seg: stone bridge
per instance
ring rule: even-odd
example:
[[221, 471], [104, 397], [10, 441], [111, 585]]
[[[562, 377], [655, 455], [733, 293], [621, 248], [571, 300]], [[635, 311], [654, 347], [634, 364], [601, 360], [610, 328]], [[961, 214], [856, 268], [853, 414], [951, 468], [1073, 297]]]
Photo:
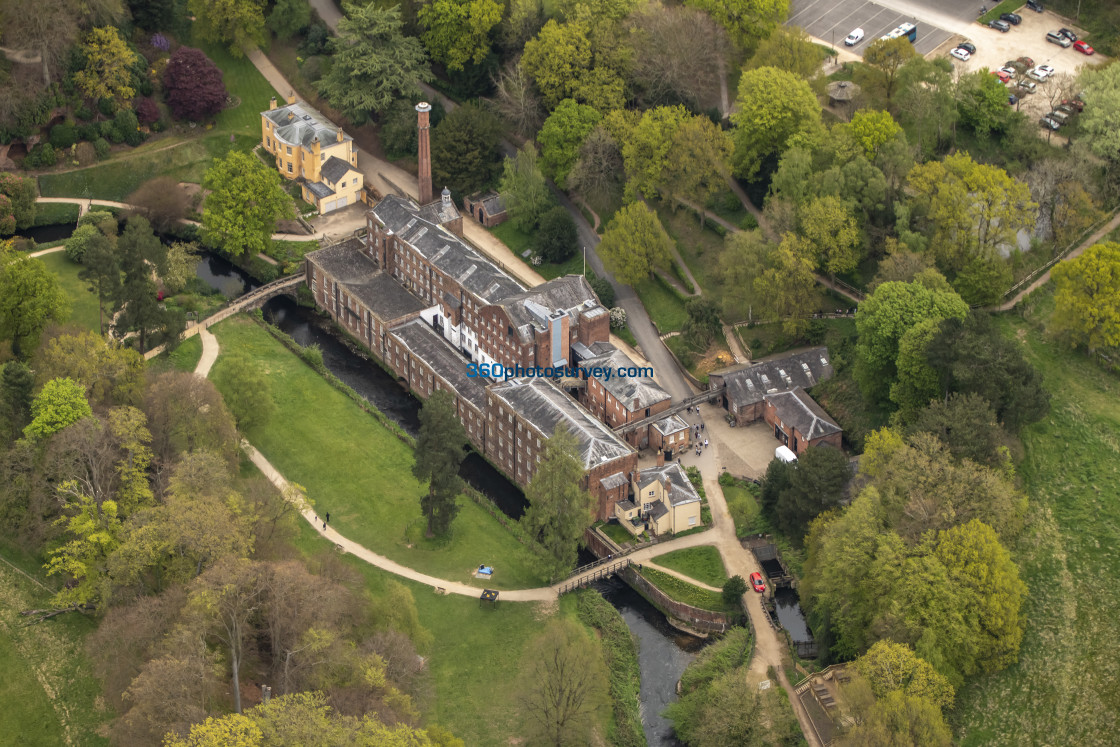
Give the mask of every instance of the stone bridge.
[[[297, 286], [304, 282], [305, 277], [302, 271], [294, 275], [282, 278], [259, 287], [236, 299], [230, 304], [209, 317], [187, 328], [182, 334], [180, 339], [185, 340], [197, 334], [200, 329], [205, 329], [239, 312], [261, 307], [268, 300], [280, 294], [289, 292]], [[161, 345], [146, 352], [144, 356], [145, 360], [150, 360], [165, 351], [167, 345]]]
[[718, 399], [726, 391], [726, 385], [715, 389], [705, 390], [699, 394], [680, 401], [669, 408], [652, 416], [618, 426], [613, 429], [616, 434], [623, 434], [652, 424], [672, 415], [680, 412], [691, 406]]

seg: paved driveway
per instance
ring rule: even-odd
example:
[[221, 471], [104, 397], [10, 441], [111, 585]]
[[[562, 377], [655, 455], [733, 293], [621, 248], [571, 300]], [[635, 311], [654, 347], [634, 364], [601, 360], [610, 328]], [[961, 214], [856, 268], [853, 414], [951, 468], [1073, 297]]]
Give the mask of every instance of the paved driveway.
[[[905, 13], [903, 9], [893, 9], [884, 4], [859, 0], [793, 0], [788, 24], [803, 28], [809, 35], [843, 49], [843, 40], [853, 29], [862, 28], [866, 34], [861, 42], [848, 50], [861, 55], [868, 44], [878, 39], [905, 22], [917, 23], [918, 33], [914, 48], [922, 55], [928, 54], [952, 36], [952, 32]], [[971, 13], [973, 18], [978, 14], [978, 5]], [[948, 0], [959, 3], [966, 0]]]

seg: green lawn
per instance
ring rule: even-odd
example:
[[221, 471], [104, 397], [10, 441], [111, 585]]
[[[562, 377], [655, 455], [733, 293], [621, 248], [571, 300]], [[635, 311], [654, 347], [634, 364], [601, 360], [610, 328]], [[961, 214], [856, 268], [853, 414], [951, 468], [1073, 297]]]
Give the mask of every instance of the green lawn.
[[[390, 579], [398, 581], [412, 590], [421, 624], [432, 634], [434, 642], [425, 663], [430, 675], [435, 697], [425, 708], [426, 722], [442, 724], [472, 747], [503, 747], [514, 742], [511, 737], [522, 732], [522, 722], [518, 712], [521, 700], [519, 677], [527, 644], [556, 612], [535, 604], [498, 601], [496, 606], [481, 606], [477, 599], [453, 595], [438, 595], [429, 587], [401, 579], [348, 555], [342, 560], [360, 572], [366, 581], [366, 587], [375, 605], [383, 598]], [[333, 548], [302, 522], [300, 544], [305, 552], [332, 552]], [[564, 595], [558, 613], [576, 621], [575, 595]]]
[[794, 348], [812, 345], [823, 345], [829, 347], [831, 352], [853, 344], [856, 336], [854, 317], [841, 318], [812, 320], [809, 332], [799, 335], [792, 335], [785, 331], [780, 323], [772, 323], [758, 324], [753, 327], [741, 326], [735, 328], [742, 345], [749, 349], [753, 358], [759, 358], [790, 350]]
[[635, 537], [617, 522], [608, 522], [599, 524], [599, 527], [608, 537], [621, 546], [631, 543], [635, 541]]
[[66, 321], [94, 331], [99, 331], [99, 314], [97, 298], [88, 289], [88, 285], [77, 276], [82, 267], [69, 259], [63, 251], [46, 254], [38, 258], [54, 274], [58, 277], [61, 287], [71, 302], [71, 314]]
[[287, 91], [277, 92], [247, 57], [234, 58], [225, 46], [214, 44], [197, 44], [223, 72], [223, 82], [228, 92], [239, 103], [232, 108], [225, 109], [216, 116], [215, 130], [227, 133], [252, 135], [255, 142], [261, 142], [261, 121], [260, 112], [268, 110], [270, 98], [276, 96], [280, 104], [284, 104]]
[[711, 222], [706, 229], [701, 228], [695, 212], [683, 207], [674, 212], [670, 207], [662, 206], [656, 210], [664, 227], [676, 243], [679, 252], [706, 296], [718, 302], [722, 297], [722, 283], [719, 276], [718, 263], [724, 247], [724, 238], [710, 227]]
[[248, 152], [259, 142], [259, 136], [237, 135], [232, 143], [228, 134], [211, 134], [201, 138], [177, 144], [167, 148], [133, 154], [83, 169], [68, 172], [40, 175], [39, 180], [40, 194], [50, 197], [91, 197], [114, 201], [123, 201], [145, 182], [157, 176], [168, 175], [180, 181], [199, 183], [215, 158], [222, 157], [232, 149]]
[[[738, 612], [737, 607], [729, 606], [724, 602], [721, 593], [709, 591], [652, 568], [645, 567], [639, 572], [642, 576], [657, 586], [671, 598], [677, 601], [702, 609], [724, 612]], [[658, 562], [658, 558], [654, 558], [652, 562]]]
[[[533, 265], [529, 259], [522, 256], [525, 251], [531, 251], [533, 247], [533, 236], [517, 229], [509, 220], [488, 230], [511, 249], [510, 250], [523, 262], [541, 275], [546, 281], [569, 274], [583, 274], [583, 257], [581, 251], [577, 251], [571, 258], [560, 264], [544, 263], [540, 265]], [[593, 273], [589, 271], [588, 278], [593, 277]]]
[[687, 320], [687, 314], [685, 310], [685, 302], [659, 278], [647, 278], [634, 286], [634, 290], [642, 302], [647, 312], [661, 334], [681, 330]]
[[0, 733], [10, 735], [0, 740], [7, 744], [34, 747], [52, 747], [69, 743], [78, 746], [108, 745], [108, 740], [98, 735], [99, 728], [113, 715], [100, 706], [100, 685], [93, 676], [84, 649], [84, 639], [97, 625], [93, 618], [71, 613], [34, 625], [27, 625], [19, 610], [49, 607], [50, 590], [41, 587], [12, 567], [11, 563], [35, 578], [42, 578], [41, 562], [5, 545], [0, 548], [0, 671], [5, 672], [0, 682]]
[[769, 526], [761, 516], [758, 498], [758, 486], [743, 480], [735, 480], [733, 484], [721, 485], [724, 497], [735, 528], [737, 537], [743, 538], [749, 535], [768, 530]]
[[659, 565], [682, 573], [693, 579], [712, 586], [722, 587], [728, 577], [718, 550], [712, 546], [701, 546], [679, 550], [655, 557], [650, 561]]
[[[320, 512], [331, 512], [331, 524], [347, 537], [416, 570], [449, 580], [499, 588], [539, 587], [543, 582], [529, 552], [476, 503], [462, 497], [450, 541], [426, 541], [419, 501], [425, 488], [411, 476], [412, 451], [345, 395], [334, 388], [249, 318], [239, 315], [214, 327], [224, 355], [236, 350], [250, 358], [268, 377], [278, 409], [267, 427], [250, 428], [245, 435], [286, 478], [305, 487]], [[473, 579], [470, 572], [482, 562], [497, 568], [493, 579], [484, 583]], [[212, 372], [216, 385], [224, 390], [222, 355]]]
[[1050, 414], [1021, 433], [1025, 456], [1018, 468], [1030, 500], [1033, 521], [1013, 550], [1030, 591], [1022, 612], [1027, 625], [1018, 663], [1000, 673], [981, 678], [960, 692], [953, 720], [964, 745], [1112, 744], [1120, 722], [1116, 685], [1120, 672], [1115, 654], [1120, 644], [1120, 515], [1120, 380], [1077, 353], [1058, 346], [1039, 330], [1052, 310], [1052, 285], [1031, 296], [1038, 308], [1024, 319], [1008, 313], [998, 320], [1008, 337], [1019, 340], [1028, 359], [1041, 371], [1052, 397]]
[[193, 372], [201, 358], [202, 348], [201, 337], [195, 335], [182, 342], [179, 346], [165, 356], [169, 363], [175, 370], [189, 372]]
[[80, 206], [75, 203], [36, 203], [34, 226], [40, 226], [67, 223], [76, 223], [79, 216]]

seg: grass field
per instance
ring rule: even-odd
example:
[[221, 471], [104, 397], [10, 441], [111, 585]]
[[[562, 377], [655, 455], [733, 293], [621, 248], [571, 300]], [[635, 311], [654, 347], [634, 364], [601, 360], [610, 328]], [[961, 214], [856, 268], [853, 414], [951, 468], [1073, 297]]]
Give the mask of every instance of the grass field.
[[675, 551], [655, 557], [651, 560], [658, 565], [677, 571], [703, 583], [721, 588], [728, 578], [719, 551], [713, 546], [699, 546]]
[[681, 330], [688, 318], [685, 309], [685, 302], [658, 278], [648, 278], [633, 286], [636, 293], [641, 300], [647, 312], [661, 334]]
[[66, 253], [61, 251], [41, 256], [37, 259], [43, 262], [47, 269], [58, 277], [61, 286], [71, 303], [71, 313], [67, 321], [87, 329], [99, 332], [99, 315], [97, 298], [88, 289], [87, 284], [78, 277], [81, 266], [67, 258]]
[[76, 614], [68, 614], [29, 627], [18, 611], [48, 607], [52, 590], [41, 586], [29, 577], [40, 578], [43, 573], [39, 561], [7, 546], [0, 546], [0, 670], [5, 674], [0, 680], [0, 735], [0, 743], [30, 747], [54, 747], [68, 743], [77, 746], [99, 746], [109, 744], [99, 733], [112, 714], [98, 709], [100, 686], [93, 676], [84, 649], [84, 639], [96, 627], [94, 619]]
[[[528, 266], [540, 274], [546, 281], [569, 274], [583, 274], [583, 259], [582, 254], [579, 250], [569, 259], [560, 264], [544, 263], [538, 266], [531, 263], [529, 259], [522, 256], [525, 251], [532, 251], [534, 244], [532, 236], [519, 230], [511, 222], [507, 221], [487, 230], [509, 247], [512, 252]], [[592, 273], [588, 272], [590, 278]]]
[[694, 212], [684, 207], [675, 211], [666, 206], [661, 206], [656, 210], [665, 229], [676, 242], [679, 252], [706, 296], [718, 303], [722, 297], [722, 283], [719, 277], [718, 266], [719, 257], [724, 247], [724, 238], [710, 228], [701, 229], [698, 218]]
[[1021, 342], [1027, 358], [1044, 374], [1046, 389], [1052, 393], [1051, 414], [1021, 433], [1025, 456], [1019, 470], [1030, 500], [1033, 521], [1013, 551], [1030, 592], [1023, 611], [1027, 627], [1018, 664], [978, 681], [961, 691], [953, 720], [964, 745], [1114, 745], [1120, 721], [1120, 706], [1115, 687], [1120, 671], [1115, 653], [1120, 645], [1120, 557], [1120, 380], [1080, 355], [1057, 346], [1038, 329], [1052, 308], [1049, 286], [1031, 297], [1039, 308], [1024, 319], [1008, 314], [999, 321], [1008, 336]]
[[216, 117], [214, 130], [222, 132], [251, 135], [256, 142], [260, 142], [261, 128], [260, 112], [268, 110], [271, 97], [276, 96], [282, 105], [288, 92], [277, 92], [247, 57], [234, 58], [224, 46], [216, 44], [197, 44], [223, 72], [223, 82], [228, 92], [239, 102], [237, 106], [223, 110]]
[[[411, 474], [413, 459], [410, 449], [249, 318], [239, 315], [214, 327], [223, 351], [212, 374], [220, 390], [225, 390], [222, 359], [234, 350], [245, 355], [267, 375], [278, 408], [267, 427], [250, 428], [245, 435], [287, 479], [304, 486], [320, 512], [331, 512], [331, 524], [347, 537], [416, 570], [445, 579], [502, 589], [540, 586], [544, 581], [536, 574], [530, 553], [480, 507], [466, 498], [460, 498], [461, 510], [454, 523], [450, 541], [428, 540], [423, 537], [425, 524], [418, 503], [425, 489]], [[470, 572], [482, 562], [497, 568], [492, 581], [475, 581]]]
[[[482, 747], [498, 747], [514, 743], [511, 736], [521, 732], [519, 675], [526, 646], [553, 615], [558, 614], [575, 620], [575, 595], [566, 595], [557, 606], [499, 601], [495, 606], [482, 607], [476, 599], [453, 595], [436, 595], [431, 588], [390, 575], [351, 556], [342, 559], [361, 573], [374, 603], [383, 598], [389, 580], [397, 580], [412, 590], [421, 624], [433, 635], [434, 643], [426, 661], [435, 695], [434, 701], [426, 709], [427, 721], [445, 726], [468, 745]], [[333, 552], [333, 547], [301, 522], [301, 546], [305, 552]]]
[[[726, 604], [723, 599], [721, 593], [704, 589], [652, 568], [647, 567], [640, 569], [640, 574], [674, 600], [702, 609], [723, 612], [736, 612], [738, 608]], [[652, 562], [659, 562], [656, 557]]]
[[161, 358], [167, 359], [171, 367], [179, 371], [193, 372], [201, 357], [202, 349], [201, 337], [195, 335], [182, 342], [176, 349]]
[[80, 206], [75, 203], [36, 203], [34, 226], [40, 226], [67, 223], [76, 223], [79, 216]]

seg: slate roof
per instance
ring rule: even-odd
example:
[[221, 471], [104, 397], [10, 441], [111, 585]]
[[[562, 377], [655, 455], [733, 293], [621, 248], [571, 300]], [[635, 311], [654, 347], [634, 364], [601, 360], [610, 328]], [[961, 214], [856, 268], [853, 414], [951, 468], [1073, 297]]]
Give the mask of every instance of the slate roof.
[[[337, 142], [337, 133], [340, 128], [314, 109], [302, 102], [298, 102], [260, 113], [274, 123], [274, 133], [277, 139], [287, 145], [300, 146], [310, 149], [316, 136], [324, 148]], [[344, 142], [353, 138], [344, 133]], [[288, 114], [294, 115], [290, 120]]]
[[486, 409], [486, 387], [483, 379], [469, 377], [466, 372], [467, 360], [460, 355], [426, 323], [417, 319], [392, 329], [389, 334], [429, 366], [435, 373], [450, 385], [459, 396], [467, 400], [480, 410]]
[[362, 252], [363, 240], [359, 238], [351, 238], [306, 255], [306, 259], [343, 286], [353, 296], [383, 320], [390, 321], [421, 311], [430, 305], [409, 292], [392, 278], [379, 270], [375, 263]]
[[671, 415], [653, 424], [653, 427], [659, 431], [664, 437], [681, 431], [689, 429], [689, 424], [682, 418], [677, 415]]
[[314, 182], [304, 181], [305, 184], [309, 191], [321, 199], [335, 194], [334, 190], [322, 182]]
[[475, 193], [466, 199], [473, 204], [481, 204], [485, 213], [490, 216], [494, 216], [506, 211], [504, 200], [500, 194], [492, 190]]
[[419, 208], [420, 217], [439, 226], [460, 218], [460, 213], [450, 198], [450, 190], [444, 187], [441, 197]]
[[833, 371], [827, 347], [820, 347], [778, 359], [714, 371], [709, 374], [709, 388], [717, 388], [722, 382], [727, 384], [726, 396], [733, 409], [762, 401], [766, 394], [790, 390], [796, 387], [807, 389], [832, 377]]
[[627, 484], [629, 481], [625, 474], [621, 472], [617, 472], [600, 479], [600, 485], [606, 490], [612, 490]]
[[322, 165], [320, 169], [320, 173], [323, 179], [328, 182], [336, 183], [341, 179], [353, 168], [345, 161], [335, 156], [331, 156]]
[[675, 462], [671, 462], [661, 467], [644, 468], [640, 471], [637, 483], [639, 491], [655, 481], [670, 485], [669, 500], [672, 507], [702, 500], [680, 465]]
[[421, 216], [420, 209], [415, 202], [393, 195], [388, 195], [371, 210], [375, 217], [382, 225], [420, 253], [435, 267], [458, 282], [464, 288], [487, 303], [493, 303], [525, 290], [520, 284], [472, 247], [446, 229]]
[[671, 399], [671, 395], [648, 376], [638, 377], [626, 377], [618, 375], [619, 368], [629, 368], [638, 366], [625, 353], [611, 346], [611, 351], [603, 355], [580, 362], [585, 370], [595, 367], [611, 368], [614, 372], [609, 379], [602, 377], [593, 377], [629, 411], [641, 410], [663, 401]]
[[657, 521], [668, 513], [667, 507], [661, 502], [656, 502], [651, 508], [648, 515], [649, 519], [656, 523]]
[[632, 453], [632, 449], [605, 425], [549, 380], [538, 378], [516, 378], [491, 387], [490, 392], [505, 401], [511, 410], [519, 415], [546, 437], [550, 437], [562, 422], [577, 439], [579, 456], [586, 470]]
[[805, 391], [798, 387], [793, 390], [766, 395], [765, 399], [774, 405], [777, 417], [785, 424], [795, 429], [809, 441], [843, 431], [840, 427], [819, 404], [814, 401]]
[[533, 288], [516, 293], [498, 302], [507, 312], [522, 341], [526, 342], [532, 339], [532, 329], [543, 330], [547, 329], [549, 317], [559, 310], [573, 317], [571, 321], [574, 328], [577, 314], [600, 307], [597, 298], [584, 277], [580, 275], [568, 275], [551, 280]]

